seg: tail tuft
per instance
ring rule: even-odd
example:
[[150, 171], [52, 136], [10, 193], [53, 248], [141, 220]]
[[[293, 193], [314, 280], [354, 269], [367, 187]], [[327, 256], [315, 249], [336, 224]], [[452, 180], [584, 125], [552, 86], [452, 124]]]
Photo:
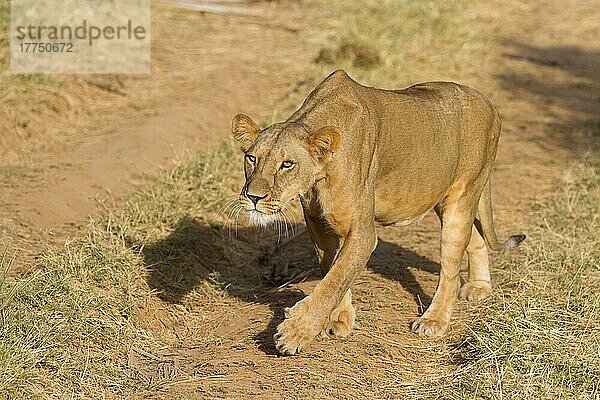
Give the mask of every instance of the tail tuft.
[[509, 251], [517, 247], [526, 237], [524, 234], [511, 235], [508, 240], [502, 243], [498, 241], [494, 227], [492, 211], [491, 196], [491, 187], [489, 179], [485, 186], [478, 205], [477, 216], [474, 223], [477, 230], [481, 235], [491, 250], [499, 252], [504, 252]]
[[510, 250], [514, 249], [522, 242], [526, 239], [526, 235], [524, 234], [518, 234], [516, 235], [511, 235], [508, 240], [504, 243], [505, 250]]

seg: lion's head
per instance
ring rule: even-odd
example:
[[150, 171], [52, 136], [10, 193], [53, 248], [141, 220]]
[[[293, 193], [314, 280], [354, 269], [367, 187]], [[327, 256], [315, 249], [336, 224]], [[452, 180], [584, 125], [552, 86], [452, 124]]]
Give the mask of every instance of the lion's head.
[[314, 185], [317, 178], [331, 160], [333, 154], [341, 145], [341, 134], [336, 127], [324, 127], [314, 132], [310, 132], [303, 125], [292, 122], [276, 123], [260, 131], [255, 122], [246, 115], [238, 114], [232, 119], [232, 133], [244, 154], [245, 183], [239, 197], [240, 202], [245, 209], [251, 223], [263, 226], [282, 217], [288, 203], [297, 196], [305, 193]]

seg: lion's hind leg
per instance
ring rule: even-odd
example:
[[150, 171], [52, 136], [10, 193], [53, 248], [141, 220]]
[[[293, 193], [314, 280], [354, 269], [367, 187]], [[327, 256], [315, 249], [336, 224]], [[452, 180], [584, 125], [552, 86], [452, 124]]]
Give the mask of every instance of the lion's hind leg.
[[460, 265], [466, 248], [470, 241], [471, 231], [475, 216], [477, 201], [473, 192], [469, 191], [455, 194], [447, 197], [443, 202], [436, 207], [436, 211], [440, 217], [442, 227], [441, 232], [441, 256], [440, 260], [441, 268], [437, 289], [430, 305], [422, 316], [414, 320], [411, 327], [412, 331], [425, 336], [439, 336], [443, 334], [448, 326], [453, 308], [455, 304], [460, 285]]
[[331, 313], [327, 327], [326, 332], [328, 335], [338, 337], [348, 337], [355, 325], [356, 312], [352, 304], [352, 298], [351, 289], [349, 289], [336, 309]]
[[491, 280], [489, 270], [489, 257], [486, 242], [474, 225], [472, 226], [471, 238], [466, 250], [468, 262], [468, 276], [467, 281], [462, 286], [459, 292], [459, 298], [471, 301], [478, 301], [488, 296], [492, 290]]

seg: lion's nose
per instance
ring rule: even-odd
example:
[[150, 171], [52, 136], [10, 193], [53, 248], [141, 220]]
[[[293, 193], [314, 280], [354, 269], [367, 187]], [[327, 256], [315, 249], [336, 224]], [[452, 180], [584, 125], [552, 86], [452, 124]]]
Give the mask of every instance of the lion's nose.
[[262, 199], [266, 198], [267, 196], [266, 194], [262, 196], [251, 194], [247, 192], [246, 195], [246, 197], [250, 199], [254, 204], [255, 205]]

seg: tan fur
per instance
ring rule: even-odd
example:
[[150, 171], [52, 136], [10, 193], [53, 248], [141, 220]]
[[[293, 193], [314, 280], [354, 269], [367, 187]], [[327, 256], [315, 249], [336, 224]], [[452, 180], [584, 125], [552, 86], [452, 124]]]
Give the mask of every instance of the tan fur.
[[[441, 219], [441, 270], [437, 291], [427, 311], [413, 322], [412, 331], [429, 336], [441, 335], [447, 328], [457, 295], [468, 300], [483, 299], [491, 290], [486, 242], [495, 249], [500, 249], [493, 228], [489, 183], [500, 132], [500, 118], [494, 106], [477, 91], [454, 83], [440, 82], [423, 83], [401, 90], [384, 90], [361, 86], [340, 69], [327, 77], [308, 97], [300, 108], [284, 122], [272, 125], [261, 131], [249, 117], [240, 114], [233, 118], [232, 131], [246, 155], [245, 167], [246, 181], [240, 197], [251, 219], [259, 223], [269, 222], [276, 218], [293, 198], [300, 195], [306, 223], [320, 262], [323, 278], [310, 295], [286, 311], [286, 318], [279, 326], [275, 337], [276, 347], [282, 354], [296, 354], [319, 334], [348, 335], [354, 324], [355, 312], [351, 302], [351, 285], [366, 264], [377, 243], [375, 224], [409, 224], [434, 208]], [[460, 288], [459, 268], [465, 249], [468, 254], [468, 281]]]

